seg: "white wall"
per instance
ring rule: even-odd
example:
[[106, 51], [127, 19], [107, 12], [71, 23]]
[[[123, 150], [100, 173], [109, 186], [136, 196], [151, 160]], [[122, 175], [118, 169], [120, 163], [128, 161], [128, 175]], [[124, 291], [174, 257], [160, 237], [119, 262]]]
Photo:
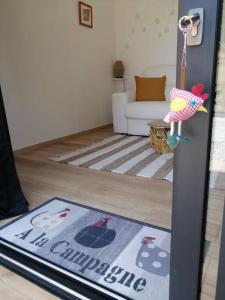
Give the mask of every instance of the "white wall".
[[163, 72], [165, 68], [165, 74], [169, 73], [170, 85], [175, 84], [176, 66], [177, 32], [178, 4], [178, 0], [116, 0], [116, 33], [117, 55], [117, 59], [121, 59], [124, 63], [126, 68], [126, 73], [128, 77], [132, 77], [131, 81], [127, 83], [128, 88], [133, 85], [133, 75], [154, 76], [159, 76], [164, 75]]
[[94, 29], [88, 29], [78, 24], [77, 0], [0, 0], [0, 80], [14, 149], [17, 149], [84, 130], [110, 123], [111, 119], [112, 63], [115, 59], [114, 0], [91, 0], [86, 2], [93, 5]]
[[[126, 67], [126, 72], [132, 79], [135, 74], [147, 76], [158, 76], [171, 73], [170, 83], [175, 84], [176, 47], [177, 41], [177, 22], [178, 0], [88, 0], [84, 1], [93, 5], [94, 29], [88, 29], [78, 24], [77, 0], [0, 0], [0, 80], [14, 149], [19, 149], [31, 145], [110, 123], [111, 119], [112, 65], [115, 59], [122, 59]], [[133, 79], [126, 83], [128, 87], [133, 85]], [[118, 85], [121, 90], [121, 83], [113, 83]]]

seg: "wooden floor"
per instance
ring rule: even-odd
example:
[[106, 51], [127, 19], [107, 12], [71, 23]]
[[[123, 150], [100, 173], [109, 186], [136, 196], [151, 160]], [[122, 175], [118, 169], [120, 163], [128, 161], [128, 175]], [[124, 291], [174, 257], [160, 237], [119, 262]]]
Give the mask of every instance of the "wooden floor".
[[[164, 227], [170, 228], [171, 222], [172, 184], [166, 181], [160, 180], [150, 180], [133, 176], [108, 173], [56, 163], [48, 160], [49, 157], [76, 149], [83, 146], [99, 141], [113, 134], [111, 126], [102, 129], [73, 137], [47, 145], [21, 152], [16, 155], [17, 168], [23, 189], [31, 208], [35, 207], [56, 196], [132, 218], [147, 222]], [[202, 300], [214, 300], [218, 252], [220, 240], [220, 234], [222, 213], [222, 209], [224, 201], [224, 190], [210, 190], [210, 196], [209, 211], [207, 231], [207, 239], [212, 241], [204, 266], [203, 289]], [[0, 266], [0, 285], [1, 299], [12, 300], [49, 300], [57, 298]]]

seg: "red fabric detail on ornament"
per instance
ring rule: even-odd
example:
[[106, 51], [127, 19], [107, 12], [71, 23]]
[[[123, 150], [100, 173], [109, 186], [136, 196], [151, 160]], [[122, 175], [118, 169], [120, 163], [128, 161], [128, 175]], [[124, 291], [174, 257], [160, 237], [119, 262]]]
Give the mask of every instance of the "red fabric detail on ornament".
[[192, 89], [192, 93], [196, 96], [204, 100], [208, 99], [209, 95], [208, 93], [204, 93], [203, 95], [204, 85], [202, 84], [198, 84], [197, 86], [193, 86]]

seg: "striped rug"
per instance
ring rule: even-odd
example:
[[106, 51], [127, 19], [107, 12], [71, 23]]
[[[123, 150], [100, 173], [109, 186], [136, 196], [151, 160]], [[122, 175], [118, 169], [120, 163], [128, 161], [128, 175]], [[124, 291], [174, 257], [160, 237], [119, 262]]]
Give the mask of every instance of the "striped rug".
[[69, 153], [59, 155], [49, 159], [56, 162], [73, 165], [75, 166], [110, 172], [156, 179], [164, 179], [172, 181], [173, 154], [160, 154], [154, 151], [154, 149], [150, 147], [149, 138], [145, 137], [121, 135], [115, 135], [97, 143], [84, 147]]

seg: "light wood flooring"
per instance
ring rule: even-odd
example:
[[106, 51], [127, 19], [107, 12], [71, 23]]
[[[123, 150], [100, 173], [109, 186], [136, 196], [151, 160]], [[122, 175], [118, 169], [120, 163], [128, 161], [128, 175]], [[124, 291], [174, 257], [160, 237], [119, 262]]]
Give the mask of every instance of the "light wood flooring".
[[[56, 163], [48, 160], [48, 157], [67, 152], [92, 143], [97, 142], [113, 134], [111, 126], [90, 132], [78, 135], [47, 145], [42, 146], [17, 153], [16, 157], [17, 169], [25, 195], [30, 204], [30, 209], [56, 196], [125, 216], [147, 222], [164, 227], [170, 228], [171, 220], [172, 190], [172, 184], [166, 181], [160, 180], [150, 180], [133, 176], [116, 174], [103, 172]], [[207, 239], [212, 242], [204, 265], [203, 287], [202, 300], [214, 300], [218, 255], [220, 240], [220, 233], [225, 190], [211, 190], [210, 195], [209, 212], [207, 228]], [[52, 300], [57, 298], [29, 282], [0, 266], [0, 299], [9, 300]], [[6, 221], [0, 223], [6, 223]]]

